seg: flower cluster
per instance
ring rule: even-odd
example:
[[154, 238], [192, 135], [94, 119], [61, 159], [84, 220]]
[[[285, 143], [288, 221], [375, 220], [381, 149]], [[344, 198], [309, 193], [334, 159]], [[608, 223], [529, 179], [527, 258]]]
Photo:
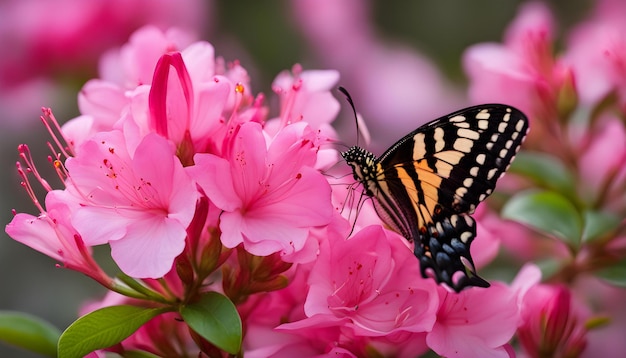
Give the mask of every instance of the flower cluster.
[[[182, 47], [175, 32], [164, 33], [150, 26], [139, 30], [117, 56], [108, 56], [104, 67], [123, 69], [115, 73], [106, 70], [100, 78], [87, 82], [78, 98], [82, 115], [58, 128], [50, 110], [43, 115], [55, 139], [51, 158], [65, 187], [54, 191], [37, 173], [26, 146], [20, 147], [24, 164], [20, 165], [25, 187], [36, 201], [31, 182], [32, 174], [49, 190], [39, 215], [17, 214], [6, 230], [12, 237], [60, 261], [66, 267], [84, 273], [112, 291], [106, 301], [86, 308], [85, 313], [104, 307], [123, 305], [176, 307], [185, 316], [184, 304], [192, 306], [208, 292], [220, 292], [235, 304], [243, 323], [243, 352], [252, 356], [288, 356], [296, 350], [317, 355], [336, 351], [355, 356], [377, 351], [381, 354], [415, 356], [430, 347], [441, 354], [465, 350], [470, 341], [480, 347], [481, 354], [501, 355], [520, 322], [517, 303], [526, 291], [495, 282], [493, 290], [470, 289], [458, 296], [421, 277], [416, 259], [403, 238], [379, 225], [359, 226], [351, 235], [351, 225], [333, 199], [345, 195], [345, 189], [324, 172], [337, 162], [338, 154], [330, 142], [337, 136], [329, 125], [339, 112], [339, 102], [330, 94], [340, 77], [336, 71], [304, 71], [298, 66], [279, 74], [272, 86], [281, 107], [273, 116], [261, 95], [253, 96], [246, 70], [237, 62], [226, 64], [205, 41]], [[114, 348], [117, 352], [141, 348], [157, 355], [203, 353], [210, 355], [223, 345], [177, 329], [181, 324], [174, 313], [163, 313]], [[117, 279], [109, 277], [90, 254], [92, 246], [108, 244], [111, 256], [121, 272]], [[508, 326], [493, 337], [486, 328], [504, 319]], [[156, 332], [166, 328], [174, 335], [164, 337]], [[472, 322], [470, 326], [459, 326], [459, 322]]]
[[[50, 160], [64, 186], [56, 190], [39, 174], [27, 145], [21, 145], [18, 167], [24, 187], [40, 212], [37, 216], [18, 212], [5, 230], [14, 239], [95, 280], [109, 291], [104, 299], [81, 308], [81, 317], [63, 333], [57, 345], [60, 353], [79, 356], [102, 350], [126, 354], [145, 352], [160, 356], [339, 357], [414, 357], [430, 351], [445, 357], [512, 357], [520, 350], [530, 357], [577, 356], [584, 351], [601, 352], [603, 344], [595, 335], [608, 320], [599, 317], [598, 307], [620, 311], [605, 329], [614, 335], [626, 324], [621, 292], [597, 278], [623, 285], [619, 263], [626, 257], [623, 218], [626, 213], [626, 150], [625, 33], [623, 23], [608, 16], [622, 3], [605, 1], [594, 17], [574, 31], [566, 53], [557, 57], [552, 50], [554, 24], [549, 10], [539, 3], [527, 3], [508, 29], [503, 44], [478, 44], [468, 49], [464, 57], [472, 102], [504, 102], [522, 109], [531, 119], [531, 136], [499, 189], [502, 195], [476, 210], [477, 236], [471, 249], [477, 267], [493, 262], [501, 246], [511, 258], [511, 283], [491, 279], [490, 289], [472, 287], [457, 293], [421, 276], [418, 262], [405, 238], [384, 227], [367, 200], [351, 208], [352, 184], [345, 168], [337, 172], [339, 134], [331, 127], [341, 105], [331, 92], [340, 81], [337, 70], [305, 70], [298, 65], [277, 75], [272, 85], [274, 103], [254, 91], [247, 70], [238, 62], [225, 62], [208, 42], [189, 43], [185, 34], [146, 26], [133, 34], [126, 45], [102, 58], [100, 78], [87, 81], [77, 98], [81, 115], [60, 126], [49, 108], [44, 110], [43, 120], [52, 137]], [[116, 273], [94, 258], [92, 249], [107, 244]], [[554, 269], [541, 271], [533, 262], [549, 258]], [[44, 205], [38, 201], [36, 183], [47, 192]], [[314, 23], [303, 24], [314, 33]]]
[[[490, 223], [492, 230], [501, 234], [504, 246], [517, 261], [548, 261], [544, 284], [532, 288], [526, 296], [533, 298], [523, 303], [522, 312], [523, 324], [517, 332], [522, 349], [531, 357], [597, 355], [612, 355], [626, 347], [622, 341], [608, 339], [623, 327], [623, 308], [611, 310], [612, 300], [619, 296], [623, 301], [625, 292], [608, 285], [624, 286], [625, 231], [623, 218], [626, 214], [626, 105], [626, 71], [626, 30], [623, 19], [626, 7], [622, 1], [600, 0], [593, 16], [572, 29], [565, 41], [565, 49], [559, 53], [554, 51], [556, 25], [550, 10], [544, 3], [532, 2], [524, 5], [506, 32], [503, 43], [485, 43], [472, 46], [465, 52], [464, 65], [470, 79], [470, 96], [473, 102], [501, 102], [513, 104], [526, 112], [530, 117], [532, 130], [521, 154], [511, 169], [521, 175], [505, 184], [518, 192], [503, 207], [502, 215], [525, 225]], [[610, 311], [610, 319], [605, 316]]]

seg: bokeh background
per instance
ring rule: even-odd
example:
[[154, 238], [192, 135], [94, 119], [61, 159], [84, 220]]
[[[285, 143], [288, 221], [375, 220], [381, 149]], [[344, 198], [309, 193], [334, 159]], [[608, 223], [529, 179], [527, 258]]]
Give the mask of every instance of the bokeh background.
[[[311, 1], [221, 1], [187, 0], [183, 1], [115, 0], [0, 0], [0, 220], [4, 226], [12, 217], [11, 209], [36, 214], [36, 209], [22, 188], [15, 167], [18, 143], [28, 143], [33, 151], [40, 168], [46, 168], [48, 135], [39, 120], [41, 106], [50, 106], [61, 123], [77, 115], [76, 95], [86, 80], [97, 76], [99, 56], [124, 43], [132, 31], [148, 23], [162, 27], [177, 26], [197, 34], [197, 38], [211, 42], [226, 61], [239, 60], [249, 72], [254, 93], [262, 92], [271, 97], [271, 82], [275, 75], [299, 62], [305, 69], [332, 68], [339, 70], [342, 77], [340, 83], [350, 91], [373, 136], [370, 147], [377, 154], [397, 138], [426, 121], [459, 108], [468, 103], [461, 61], [463, 50], [474, 43], [502, 40], [503, 31], [523, 1], [484, 0], [394, 1], [342, 1], [343, 11], [328, 13], [324, 0], [311, 7]], [[0, 310], [15, 310], [35, 314], [63, 330], [76, 318], [78, 306], [104, 293], [97, 284], [75, 272], [55, 267], [54, 261], [14, 241], [2, 231], [0, 239]], [[594, 2], [583, 0], [548, 1], [557, 19], [561, 33], [588, 14]], [[344, 108], [336, 125], [347, 141], [354, 137], [354, 123], [349, 109]], [[36, 357], [32, 355], [0, 344], [0, 357]]]

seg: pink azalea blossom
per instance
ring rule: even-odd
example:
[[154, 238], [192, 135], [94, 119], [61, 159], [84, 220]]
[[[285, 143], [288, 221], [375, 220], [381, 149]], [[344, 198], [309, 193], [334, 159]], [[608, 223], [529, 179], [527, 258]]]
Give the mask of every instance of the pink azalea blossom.
[[623, 1], [601, 0], [597, 2], [597, 9], [591, 19], [577, 26], [571, 33], [568, 40], [568, 49], [563, 59], [573, 67], [576, 78], [577, 89], [583, 102], [589, 105], [596, 103], [613, 91], [617, 94], [622, 110], [626, 112], [626, 26], [623, 15], [626, 11], [626, 5]]
[[570, 291], [565, 286], [553, 285], [538, 285], [531, 288], [523, 301], [522, 314], [523, 324], [519, 327], [518, 335], [521, 345], [530, 357], [556, 356], [571, 357], [579, 356], [586, 346], [586, 331], [580, 310], [575, 310]]
[[500, 248], [501, 234], [485, 223], [496, 221], [502, 221], [497, 215], [490, 211], [487, 205], [479, 205], [473, 216], [476, 221], [477, 229], [476, 237], [472, 243], [470, 250], [472, 257], [477, 268], [486, 266], [489, 263], [496, 257]]
[[[596, 318], [605, 319], [605, 325], [599, 325], [588, 330], [586, 334], [587, 342], [586, 348], [580, 356], [585, 358], [602, 357], [610, 357], [617, 352], [622, 352], [626, 351], [626, 341], [623, 333], [626, 332], [626, 298], [626, 292], [623, 288], [614, 286], [596, 278], [591, 276], [582, 276], [574, 285], [572, 289], [572, 301], [574, 308], [572, 311], [581, 312], [581, 303], [577, 298], [584, 300], [582, 303], [592, 301]], [[587, 326], [588, 321], [583, 323]], [[623, 237], [620, 241], [624, 241]]]
[[128, 147], [121, 131], [99, 133], [81, 146], [78, 156], [67, 159], [66, 165], [70, 173], [67, 190], [75, 194], [80, 207], [74, 210], [71, 222], [89, 246], [110, 243], [112, 256], [123, 272], [130, 276], [144, 278], [160, 278], [171, 269], [175, 257], [181, 253], [185, 245], [186, 229], [193, 216], [196, 202], [198, 196], [194, 185], [175, 156], [173, 148], [165, 139], [153, 134], [143, 138], [136, 148]]
[[438, 290], [441, 302], [434, 327], [427, 335], [426, 340], [429, 347], [442, 356], [451, 357], [510, 357], [512, 351], [507, 344], [515, 333], [520, 321], [520, 306], [529, 289], [535, 285], [540, 279], [540, 271], [534, 266], [527, 266], [521, 270], [513, 284], [509, 287], [499, 282], [492, 282], [492, 286], [488, 289], [474, 288], [467, 289], [457, 294], [448, 291], [440, 287]]
[[[370, 128], [377, 133], [370, 149], [383, 149], [408, 132], [428, 121], [446, 113], [449, 108], [461, 105], [460, 96], [451, 85], [447, 83], [433, 62], [413, 49], [403, 45], [389, 45], [388, 41], [383, 40], [373, 27], [371, 4], [360, 1], [306, 0], [292, 3], [295, 22], [323, 65], [336, 69], [341, 73], [343, 86], [348, 89], [355, 101], [357, 109], [367, 118]], [[353, 129], [355, 125], [351, 124], [349, 129]], [[358, 61], [354, 60], [358, 53]]]
[[589, 143], [584, 152], [579, 159], [579, 175], [586, 183], [585, 192], [580, 194], [597, 199], [599, 195], [603, 195], [600, 199], [619, 204], [621, 202], [620, 193], [626, 180], [626, 130], [621, 120], [611, 115], [602, 117], [602, 124], [597, 133], [588, 135]]
[[289, 324], [283, 327], [296, 330], [304, 327], [333, 325], [350, 327], [358, 336], [386, 336], [400, 331], [415, 332], [422, 332], [430, 330], [434, 322], [434, 316], [438, 303], [434, 281], [422, 279], [416, 259], [402, 238], [377, 226], [370, 226], [360, 231], [353, 237], [348, 240], [338, 237], [329, 237], [328, 246], [320, 250], [320, 255], [311, 273], [309, 281], [310, 287], [304, 308], [308, 318]]
[[79, 69], [88, 72], [95, 67], [96, 60], [104, 51], [125, 41], [128, 35], [139, 26], [150, 23], [161, 28], [176, 26], [192, 32], [200, 32], [206, 23], [210, 23], [206, 18], [210, 12], [210, 2], [195, 0], [185, 0], [176, 4], [163, 0], [153, 1], [139, 0], [123, 1], [115, 0], [107, 1], [99, 0], [86, 2], [78, 0], [63, 0], [51, 2], [44, 0], [21, 0], [19, 1], [4, 1], [0, 6], [0, 17], [4, 20], [0, 24], [0, 41], [5, 49], [0, 57], [0, 74], [3, 84], [22, 82], [36, 76], [49, 76], [59, 72], [75, 72]]
[[538, 2], [531, 2], [522, 5], [518, 15], [507, 30], [503, 44], [493, 43], [484, 43], [471, 46], [466, 51], [463, 57], [464, 68], [470, 79], [469, 95], [473, 103], [500, 102], [510, 104], [531, 115], [546, 119], [553, 117], [559, 91], [572, 81], [569, 70], [553, 60], [552, 47], [554, 27], [552, 16], [546, 5]]
[[190, 159], [196, 151], [215, 151], [226, 130], [226, 126], [235, 111], [241, 109], [241, 120], [263, 120], [266, 112], [262, 105], [262, 97], [253, 103], [247, 72], [236, 62], [227, 67], [221, 59], [216, 59], [212, 45], [203, 41], [191, 43], [189, 35], [173, 30], [163, 32], [154, 27], [147, 26], [134, 33], [130, 42], [117, 51], [113, 51], [103, 59], [101, 67], [101, 78], [89, 81], [83, 88], [79, 96], [79, 105], [82, 115], [70, 121], [63, 126], [64, 133], [76, 146], [97, 132], [115, 128], [127, 131], [123, 126], [129, 124], [125, 117], [131, 117], [140, 136], [154, 131], [174, 141]]
[[56, 190], [48, 193], [46, 197], [46, 210], [38, 216], [22, 213], [18, 213], [6, 227], [6, 233], [14, 239], [60, 262], [67, 268], [81, 272], [106, 286], [110, 285], [110, 279], [102, 270], [93, 259], [91, 249], [84, 241], [70, 222], [71, 214], [76, 208], [68, 201], [64, 192]]
[[457, 294], [449, 292], [444, 289], [439, 290], [441, 303], [435, 325], [426, 338], [429, 347], [442, 356], [451, 357], [509, 357], [504, 345], [514, 336], [518, 323], [518, 308], [516, 302], [516, 295], [504, 284], [492, 281], [490, 289], [473, 288], [465, 290]]
[[[291, 72], [283, 71], [277, 75], [272, 84], [273, 91], [278, 95], [280, 103], [279, 117], [275, 119], [280, 122], [280, 127], [303, 120], [316, 129], [323, 127], [326, 132], [335, 133], [329, 125], [339, 113], [340, 105], [331, 92], [337, 85], [339, 78], [339, 73], [334, 70], [311, 70], [303, 71], [301, 65], [295, 65]], [[271, 122], [267, 124], [272, 126]]]
[[224, 212], [220, 217], [221, 240], [226, 247], [234, 247], [242, 243], [248, 252], [261, 257], [277, 252], [289, 254], [302, 250], [312, 228], [328, 224], [331, 218], [330, 187], [322, 175], [311, 167], [315, 164], [317, 148], [315, 133], [303, 123], [289, 125], [279, 132], [269, 144], [258, 123], [244, 123], [237, 128], [228, 141], [223, 157], [201, 153], [193, 157], [196, 165], [189, 168], [189, 172], [200, 185], [211, 201]]

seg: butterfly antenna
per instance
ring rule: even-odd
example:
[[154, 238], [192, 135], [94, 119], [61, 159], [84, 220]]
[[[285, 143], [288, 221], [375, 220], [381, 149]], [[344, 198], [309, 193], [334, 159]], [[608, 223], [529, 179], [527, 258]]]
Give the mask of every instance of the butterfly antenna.
[[356, 142], [357, 147], [359, 144], [359, 132], [360, 134], [359, 127], [359, 122], [357, 116], [357, 114], [354, 103], [351, 96], [347, 90], [343, 87], [339, 85], [338, 89], [346, 98], [352, 109], [355, 120], [356, 126], [356, 131], [357, 135]]

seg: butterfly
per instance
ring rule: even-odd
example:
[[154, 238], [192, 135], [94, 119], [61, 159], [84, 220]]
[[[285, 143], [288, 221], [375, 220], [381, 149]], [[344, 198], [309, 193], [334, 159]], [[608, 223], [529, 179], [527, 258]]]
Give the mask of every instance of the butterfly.
[[490, 287], [489, 283], [477, 275], [470, 252], [470, 246], [476, 235], [476, 222], [471, 216], [477, 205], [492, 193], [498, 180], [507, 170], [519, 149], [529, 129], [528, 118], [520, 111], [510, 106], [501, 104], [485, 104], [463, 109], [425, 124], [396, 142], [378, 158], [370, 152], [357, 145], [340, 154], [352, 169], [354, 178], [362, 184], [364, 194], [372, 198], [376, 213], [386, 225], [414, 244], [414, 254], [419, 260], [422, 277], [433, 277], [439, 284], [444, 283], [458, 292], [469, 286]]

